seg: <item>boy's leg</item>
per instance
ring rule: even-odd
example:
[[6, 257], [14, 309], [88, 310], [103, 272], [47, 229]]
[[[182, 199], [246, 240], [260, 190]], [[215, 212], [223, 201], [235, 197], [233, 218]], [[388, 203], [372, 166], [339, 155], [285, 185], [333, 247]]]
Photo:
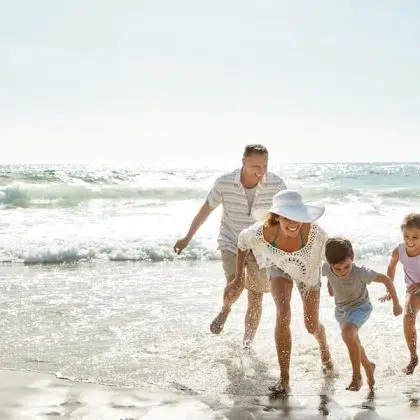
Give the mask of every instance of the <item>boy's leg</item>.
[[361, 366], [361, 348], [359, 339], [358, 334], [358, 328], [355, 324], [349, 323], [345, 323], [342, 328], [342, 338], [348, 349], [350, 360], [351, 361], [353, 374], [352, 375], [352, 380], [348, 387], [346, 387], [347, 390], [356, 391], [360, 389], [362, 385]]
[[370, 302], [365, 302], [354, 308], [343, 312], [336, 309], [336, 317], [342, 327], [342, 337], [348, 349], [353, 371], [352, 381], [346, 389], [353, 391], [358, 391], [361, 387], [362, 383], [361, 370], [361, 363], [364, 366], [368, 380], [369, 387], [373, 388], [374, 382], [374, 372], [375, 366], [368, 359], [359, 339], [358, 331], [361, 326], [366, 322], [370, 315], [372, 310], [372, 306]]
[[361, 363], [364, 368], [366, 375], [368, 384], [371, 391], [373, 391], [373, 390], [375, 383], [374, 373], [375, 371], [376, 365], [368, 359], [363, 346], [361, 345], [360, 338], [359, 339], [360, 350], [361, 358]]
[[[233, 304], [239, 297], [243, 289], [238, 291], [237, 295], [228, 301], [225, 299], [221, 310], [211, 323], [210, 328], [211, 332], [215, 334], [220, 334], [228, 317], [231, 310], [231, 307]], [[223, 268], [225, 275], [227, 284], [234, 279], [236, 271], [236, 254], [230, 251], [222, 250], [221, 253]]]
[[414, 371], [418, 363], [417, 344], [416, 323], [416, 319], [418, 312], [420, 308], [420, 296], [415, 295], [411, 294], [407, 294], [404, 316], [404, 333], [406, 341], [410, 354], [410, 360], [409, 364], [405, 367], [404, 371], [407, 375], [411, 375]]

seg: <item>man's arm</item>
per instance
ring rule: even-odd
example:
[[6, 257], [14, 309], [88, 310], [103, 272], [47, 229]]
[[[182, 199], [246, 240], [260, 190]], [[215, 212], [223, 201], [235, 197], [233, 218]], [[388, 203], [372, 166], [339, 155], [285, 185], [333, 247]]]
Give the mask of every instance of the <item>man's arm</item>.
[[192, 221], [189, 229], [187, 234], [184, 238], [177, 240], [173, 248], [176, 253], [180, 254], [183, 250], [189, 243], [202, 224], [205, 222], [213, 210], [210, 206], [207, 200], [206, 200]]

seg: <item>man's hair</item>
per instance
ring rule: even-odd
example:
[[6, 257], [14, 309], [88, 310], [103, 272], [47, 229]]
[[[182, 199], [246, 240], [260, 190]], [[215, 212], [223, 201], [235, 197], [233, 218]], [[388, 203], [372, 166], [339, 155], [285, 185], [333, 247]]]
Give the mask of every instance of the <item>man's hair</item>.
[[329, 264], [337, 264], [343, 262], [347, 258], [354, 259], [354, 254], [351, 242], [349, 240], [342, 237], [332, 237], [327, 240], [325, 248], [325, 255], [327, 260]]
[[420, 229], [420, 213], [411, 213], [404, 217], [402, 224], [401, 225], [401, 229], [410, 228]]
[[253, 154], [264, 154], [268, 155], [268, 151], [266, 147], [260, 144], [248, 144], [250, 145], [246, 145], [243, 155], [244, 158], [247, 157], [251, 156]]

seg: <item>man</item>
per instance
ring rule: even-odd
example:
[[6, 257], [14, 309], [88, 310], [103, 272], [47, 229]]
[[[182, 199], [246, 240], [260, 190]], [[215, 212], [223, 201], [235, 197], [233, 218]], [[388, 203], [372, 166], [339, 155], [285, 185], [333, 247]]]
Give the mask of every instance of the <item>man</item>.
[[[227, 284], [235, 277], [236, 269], [236, 259], [238, 235], [241, 231], [254, 223], [252, 212], [258, 209], [268, 209], [271, 205], [274, 194], [286, 187], [282, 179], [271, 172], [267, 172], [268, 152], [264, 146], [257, 144], [246, 145], [244, 152], [241, 168], [220, 177], [216, 180], [206, 200], [194, 218], [186, 236], [175, 243], [174, 250], [179, 255], [189, 243], [199, 228], [203, 224], [210, 214], [219, 204], [223, 204], [223, 211], [218, 241], [218, 247], [221, 251], [222, 262]], [[245, 320], [244, 347], [249, 347], [254, 337], [261, 318], [263, 294], [270, 290], [265, 269], [260, 269], [257, 262], [260, 257], [250, 252], [247, 257], [246, 266], [245, 286], [248, 290], [248, 305]], [[234, 299], [224, 299], [222, 309], [210, 325], [210, 330], [215, 334], [219, 334], [223, 329]]]

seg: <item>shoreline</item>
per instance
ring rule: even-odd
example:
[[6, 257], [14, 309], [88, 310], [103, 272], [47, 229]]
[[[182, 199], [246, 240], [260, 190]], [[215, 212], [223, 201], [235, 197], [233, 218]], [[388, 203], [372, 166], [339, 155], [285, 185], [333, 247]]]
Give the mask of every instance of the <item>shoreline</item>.
[[354, 393], [325, 388], [317, 395], [303, 391], [305, 387], [296, 386], [300, 391], [286, 398], [282, 397], [273, 398], [268, 395], [234, 395], [237, 393], [224, 393], [217, 395], [197, 394], [188, 389], [180, 389], [180, 392], [164, 391], [153, 391], [143, 388], [124, 388], [73, 381], [59, 378], [52, 374], [18, 370], [0, 369], [0, 418], [5, 420], [10, 419], [63, 419], [170, 420], [192, 419], [197, 420], [236, 420], [295, 419], [310, 420], [326, 418], [337, 420], [414, 420], [420, 418], [420, 391], [414, 391], [403, 399], [391, 388], [383, 388], [376, 391], [376, 395], [366, 395], [363, 391]]

